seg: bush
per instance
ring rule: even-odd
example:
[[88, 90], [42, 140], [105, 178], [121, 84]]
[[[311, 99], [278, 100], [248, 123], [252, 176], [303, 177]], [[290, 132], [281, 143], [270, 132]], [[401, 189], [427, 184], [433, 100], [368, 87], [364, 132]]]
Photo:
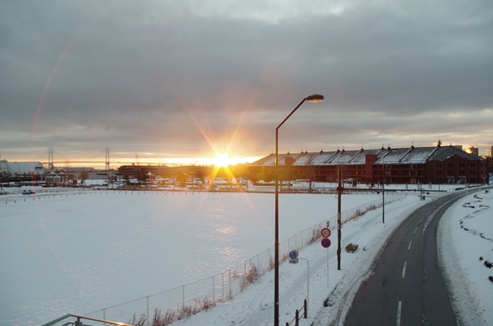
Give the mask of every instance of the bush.
[[156, 308], [152, 323], [151, 325], [154, 326], [166, 326], [171, 324], [177, 317], [176, 313], [170, 310], [166, 311], [164, 315], [163, 316], [161, 312], [162, 311], [157, 308]]
[[249, 284], [256, 282], [260, 277], [261, 275], [256, 266], [254, 265], [253, 264], [252, 268], [247, 271], [246, 278], [246, 283]]
[[346, 251], [350, 253], [354, 253], [358, 248], [358, 245], [356, 244], [349, 243], [345, 248]]

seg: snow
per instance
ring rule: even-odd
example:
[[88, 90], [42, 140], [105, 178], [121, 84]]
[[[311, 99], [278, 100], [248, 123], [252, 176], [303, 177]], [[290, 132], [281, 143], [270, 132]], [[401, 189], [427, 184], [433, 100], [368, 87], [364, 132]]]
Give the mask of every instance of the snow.
[[[88, 190], [84, 192], [63, 192], [23, 196], [15, 194], [0, 197], [0, 321], [0, 325], [39, 325], [69, 313], [87, 314], [128, 301], [170, 289], [223, 272], [273, 245], [273, 194], [238, 193], [142, 192], [138, 193]], [[342, 320], [360, 283], [369, 275], [370, 266], [391, 233], [413, 210], [443, 193], [432, 193], [426, 196], [426, 201], [420, 201], [416, 193], [410, 192], [405, 198], [385, 206], [385, 225], [381, 221], [381, 207], [344, 224], [342, 230], [342, 249], [351, 241], [360, 247], [353, 255], [342, 250], [341, 270], [337, 270], [337, 232], [332, 224], [331, 246], [328, 251], [317, 242], [300, 251], [299, 264], [283, 263], [280, 267], [280, 321], [282, 325], [291, 320], [307, 296], [309, 281], [308, 318], [302, 325], [327, 325], [330, 321]], [[492, 219], [493, 195], [475, 191], [460, 200], [442, 219], [439, 231], [441, 262], [446, 268], [455, 307], [466, 325], [486, 325], [493, 319], [490, 275], [493, 271], [484, 267], [484, 261], [493, 261], [493, 224]], [[230, 300], [175, 323], [179, 325], [271, 325], [273, 318], [273, 270]], [[337, 200], [334, 195], [280, 194], [280, 241], [302, 230], [332, 218], [337, 212]], [[368, 195], [343, 195], [342, 211], [379, 199], [382, 196]], [[330, 295], [329, 307], [322, 304]], [[463, 207], [468, 202], [476, 208]], [[309, 261], [310, 278], [306, 277]]]
[[439, 229], [439, 248], [442, 259], [441, 263], [445, 268], [449, 286], [453, 299], [454, 308], [458, 311], [463, 325], [493, 325], [493, 278], [490, 282], [489, 277], [493, 277], [493, 270], [486, 267], [485, 262], [493, 263], [493, 194], [483, 192], [473, 192], [455, 203], [453, 207], [449, 209], [446, 216], [441, 219]]

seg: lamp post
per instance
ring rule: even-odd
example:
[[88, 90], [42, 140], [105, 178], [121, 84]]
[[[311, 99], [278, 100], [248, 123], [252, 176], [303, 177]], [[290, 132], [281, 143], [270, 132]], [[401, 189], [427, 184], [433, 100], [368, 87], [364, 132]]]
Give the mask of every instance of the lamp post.
[[303, 99], [291, 112], [276, 128], [276, 143], [275, 147], [276, 151], [275, 162], [275, 242], [274, 247], [275, 251], [274, 264], [275, 268], [274, 281], [274, 326], [279, 326], [279, 184], [278, 161], [278, 133], [279, 129], [290, 117], [305, 101], [312, 102], [316, 103], [324, 100], [323, 95], [314, 94]]
[[309, 302], [309, 286], [310, 288], [309, 281], [310, 272], [309, 265], [309, 260], [305, 258], [298, 257], [298, 259], [301, 259], [306, 261], [307, 263], [307, 298], [306, 296], [305, 318], [307, 317], [308, 308]]
[[384, 225], [385, 221], [385, 187], [384, 189], [385, 181], [385, 170], [384, 161], [384, 157], [382, 157], [382, 168], [383, 174], [382, 191], [382, 222]]

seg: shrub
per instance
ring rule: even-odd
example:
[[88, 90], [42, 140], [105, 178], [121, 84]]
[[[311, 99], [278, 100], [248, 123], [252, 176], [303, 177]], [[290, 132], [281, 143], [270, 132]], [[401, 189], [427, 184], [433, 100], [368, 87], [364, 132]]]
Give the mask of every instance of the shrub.
[[195, 304], [198, 309], [197, 309], [193, 312], [194, 314], [202, 310], [206, 310], [215, 306], [216, 304], [214, 301], [209, 298], [205, 297], [204, 299], [198, 300], [200, 299], [195, 299]]
[[183, 318], [189, 317], [193, 314], [195, 313], [195, 309], [193, 307], [189, 306], [183, 306], [180, 310], [178, 318], [178, 320], [181, 320]]
[[177, 317], [176, 312], [170, 310], [166, 311], [164, 315], [163, 316], [161, 312], [162, 311], [157, 308], [156, 307], [152, 325], [153, 326], [165, 326], [169, 325], [174, 321], [175, 321]]
[[142, 314], [139, 319], [136, 318], [138, 317], [134, 314], [132, 318], [128, 323], [132, 325], [139, 326], [144, 326], [146, 322], [146, 316]]
[[258, 270], [255, 264], [254, 266], [253, 264], [252, 268], [247, 271], [246, 278], [246, 283], [248, 284], [256, 282], [260, 277], [261, 275]]
[[311, 238], [309, 239], [308, 244], [309, 245], [317, 241], [321, 236], [319, 231], [315, 229], [313, 229], [312, 232]]
[[354, 253], [358, 248], [358, 245], [356, 244], [349, 243], [345, 248], [346, 251], [350, 253]]

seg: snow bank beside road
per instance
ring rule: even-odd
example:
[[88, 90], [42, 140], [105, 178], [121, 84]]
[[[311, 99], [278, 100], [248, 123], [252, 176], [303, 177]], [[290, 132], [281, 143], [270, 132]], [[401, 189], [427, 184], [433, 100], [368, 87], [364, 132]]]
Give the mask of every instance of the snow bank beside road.
[[493, 263], [493, 195], [491, 191], [486, 194], [484, 190], [474, 192], [458, 200], [446, 213], [441, 219], [438, 231], [439, 243], [439, 251], [442, 265], [445, 271], [452, 297], [452, 303], [463, 325], [480, 326], [493, 325], [493, 282], [488, 278], [493, 275], [493, 270], [485, 266], [485, 262]]

